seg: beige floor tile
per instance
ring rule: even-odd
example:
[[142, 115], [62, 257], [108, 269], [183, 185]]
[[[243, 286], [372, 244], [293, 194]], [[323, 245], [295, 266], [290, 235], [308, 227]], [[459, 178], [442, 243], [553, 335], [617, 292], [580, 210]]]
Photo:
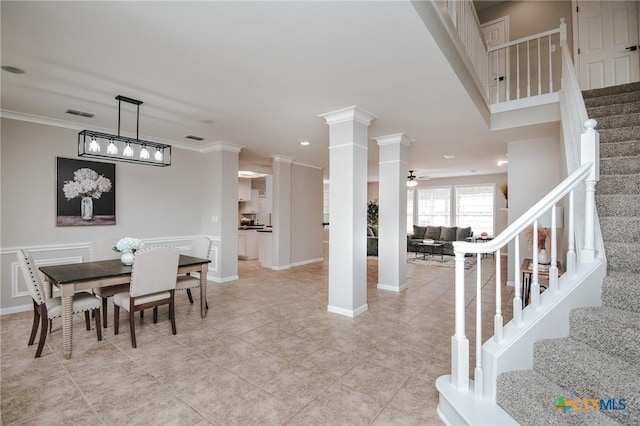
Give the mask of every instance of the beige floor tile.
[[276, 397], [282, 401], [295, 408], [300, 409], [336, 381], [336, 378], [327, 373], [319, 372], [300, 366], [291, 366], [291, 368], [276, 377], [261, 387], [265, 391]]
[[22, 426], [33, 425], [58, 425], [62, 426], [73, 425], [92, 425], [100, 423], [100, 419], [90, 405], [83, 399], [78, 399], [47, 408], [46, 410], [33, 413], [34, 415], [23, 419], [14, 423], [10, 423], [3, 415], [4, 424], [9, 424]]
[[260, 390], [254, 390], [235, 399], [230, 403], [211, 414], [209, 420], [218, 425], [280, 425], [291, 419], [296, 412], [296, 410], [268, 393]]
[[351, 425], [364, 425], [372, 423], [384, 406], [384, 405], [372, 397], [364, 393], [341, 384], [335, 384], [322, 393], [301, 410], [301, 412], [311, 417], [315, 418], [328, 424]]
[[147, 398], [146, 402], [142, 401], [132, 410], [114, 419], [110, 424], [114, 425], [157, 425], [188, 426], [196, 424], [205, 419], [186, 403], [173, 394], [165, 393], [156, 396], [152, 393], [146, 393]]
[[404, 384], [410, 376], [388, 368], [379, 365], [369, 361], [364, 360], [354, 367], [340, 379], [340, 383], [351, 388], [362, 392], [372, 397], [381, 403], [386, 404], [398, 391]]

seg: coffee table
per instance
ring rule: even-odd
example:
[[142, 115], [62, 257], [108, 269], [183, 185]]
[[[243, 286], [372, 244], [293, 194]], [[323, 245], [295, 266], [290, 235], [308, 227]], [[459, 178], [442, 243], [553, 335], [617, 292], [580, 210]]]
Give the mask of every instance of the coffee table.
[[[419, 242], [414, 244], [416, 247], [416, 258], [419, 252], [423, 254], [423, 260], [426, 260], [426, 253], [430, 253], [432, 257], [438, 254], [440, 254], [442, 261], [444, 256], [443, 249], [444, 243], [438, 243], [436, 242], [430, 243]], [[440, 253], [436, 253], [436, 249], [439, 249], [439, 252]]]

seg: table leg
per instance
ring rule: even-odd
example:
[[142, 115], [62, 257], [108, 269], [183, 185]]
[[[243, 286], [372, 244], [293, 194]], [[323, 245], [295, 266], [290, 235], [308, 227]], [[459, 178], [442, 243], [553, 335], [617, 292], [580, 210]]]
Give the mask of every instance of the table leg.
[[202, 267], [200, 274], [200, 292], [201, 314], [201, 318], [203, 319], [206, 317], [207, 313], [206, 307], [207, 303], [206, 295], [207, 281], [206, 279], [208, 271], [208, 264], [204, 263]]
[[61, 294], [62, 335], [63, 337], [63, 354], [65, 359], [70, 359], [72, 354], [73, 315], [73, 297], [74, 291], [73, 286], [63, 285], [60, 286]]

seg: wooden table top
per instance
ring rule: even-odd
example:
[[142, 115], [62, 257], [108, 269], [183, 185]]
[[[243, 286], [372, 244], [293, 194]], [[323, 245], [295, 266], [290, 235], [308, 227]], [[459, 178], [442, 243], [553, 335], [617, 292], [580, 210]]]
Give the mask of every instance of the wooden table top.
[[[42, 273], [46, 275], [53, 284], [62, 284], [81, 281], [95, 280], [113, 277], [130, 275], [132, 271], [132, 266], [128, 266], [123, 264], [120, 259], [111, 260], [96, 261], [41, 267], [39, 269]], [[211, 260], [181, 254], [178, 267], [198, 265], [211, 262]]]

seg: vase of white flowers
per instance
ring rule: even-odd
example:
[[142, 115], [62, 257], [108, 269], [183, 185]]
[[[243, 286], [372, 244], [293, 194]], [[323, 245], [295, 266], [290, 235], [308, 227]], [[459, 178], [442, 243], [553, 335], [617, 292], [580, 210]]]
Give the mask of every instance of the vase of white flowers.
[[121, 258], [122, 263], [126, 265], [132, 265], [134, 261], [134, 256], [136, 251], [142, 248], [144, 244], [141, 240], [134, 238], [126, 237], [119, 240], [113, 248], [114, 251], [122, 253]]
[[80, 168], [74, 172], [74, 179], [69, 181], [65, 181], [63, 188], [64, 195], [67, 200], [71, 200], [77, 198], [81, 198], [81, 218], [84, 220], [91, 220], [94, 218], [93, 205], [93, 199], [99, 199], [103, 193], [111, 191], [112, 187], [111, 181], [107, 178], [88, 168]]

